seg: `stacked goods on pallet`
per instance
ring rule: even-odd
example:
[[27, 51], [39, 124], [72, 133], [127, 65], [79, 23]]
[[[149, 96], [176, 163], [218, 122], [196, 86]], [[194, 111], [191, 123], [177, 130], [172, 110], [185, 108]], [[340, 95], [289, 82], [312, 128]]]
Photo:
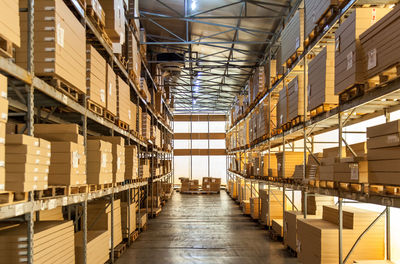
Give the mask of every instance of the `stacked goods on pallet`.
[[151, 103], [153, 101], [152, 98], [151, 94], [148, 87], [146, 79], [143, 77], [141, 77], [140, 80], [140, 90], [141, 94], [146, 101], [146, 102]]
[[112, 144], [108, 142], [96, 139], [87, 140], [87, 183], [92, 184], [107, 184], [112, 183], [113, 179], [113, 161]]
[[293, 61], [293, 56], [294, 54], [296, 59], [297, 54], [303, 51], [304, 27], [304, 9], [300, 9], [296, 11], [296, 12], [283, 30], [281, 36], [281, 42], [282, 46], [281, 55], [281, 65], [285, 65], [288, 61], [290, 65]]
[[[399, 69], [400, 57], [397, 52], [397, 43], [399, 42], [399, 38], [397, 34], [398, 24], [400, 20], [400, 5], [397, 5], [393, 10], [360, 35], [360, 41], [363, 53], [362, 52], [363, 61], [367, 63], [364, 64], [365, 78], [368, 82], [372, 86], [368, 88], [374, 88], [375, 83], [379, 84], [399, 75]], [[372, 80], [370, 79], [376, 76], [378, 80]]]
[[[308, 112], [324, 104], [335, 105], [338, 103], [338, 99], [334, 91], [334, 80], [335, 74], [334, 72], [335, 68], [334, 59], [335, 61], [334, 52], [334, 45], [328, 45], [322, 49], [322, 51], [309, 63], [308, 74], [308, 102], [307, 106]], [[326, 109], [322, 109], [323, 112]]]
[[129, 123], [130, 131], [138, 132], [137, 117], [138, 108], [136, 104], [134, 102], [130, 102], [129, 107], [129, 111], [128, 113], [130, 122]]
[[199, 189], [199, 181], [197, 180], [189, 180], [189, 178], [180, 178], [181, 182], [181, 192], [194, 191], [198, 191]]
[[142, 136], [146, 139], [150, 139], [151, 137], [151, 117], [149, 113], [147, 112], [142, 112]]
[[140, 228], [144, 228], [142, 227], [146, 226], [148, 217], [147, 209], [145, 207], [144, 209], [140, 209], [140, 213], [138, 214], [137, 215], [137, 219], [138, 227]]
[[108, 113], [104, 116], [111, 121], [115, 121], [115, 117], [117, 114], [117, 98], [116, 79], [117, 77], [112, 67], [108, 64], [107, 63], [106, 70], [106, 108]]
[[283, 219], [273, 219], [272, 222], [272, 229], [276, 235], [279, 235], [277, 236], [283, 237]]
[[130, 76], [132, 77], [134, 82], [138, 89], [140, 86], [141, 64], [141, 59], [138, 45], [135, 37], [133, 33], [129, 33], [128, 36], [128, 42], [129, 46], [128, 53], [128, 68]]
[[87, 212], [87, 226], [88, 230], [107, 231], [108, 237], [108, 248], [111, 248], [111, 227], [112, 221], [113, 223], [113, 248], [122, 242], [121, 214], [121, 203], [119, 199], [114, 200], [113, 209], [113, 221], [111, 219], [111, 205], [109, 201], [101, 200], [96, 200], [88, 203]]
[[259, 213], [261, 206], [261, 200], [257, 197], [253, 197], [251, 198], [250, 199], [250, 214], [252, 219], [259, 219]]
[[122, 233], [124, 238], [129, 238], [128, 225], [129, 222], [129, 227], [130, 233], [133, 233], [136, 229], [136, 212], [137, 208], [135, 203], [131, 203], [129, 207], [127, 202], [121, 202], [121, 219]]
[[336, 182], [355, 183], [368, 183], [368, 162], [366, 156], [366, 144], [367, 143], [364, 142], [355, 144], [349, 146], [354, 152], [354, 154], [351, 153], [349, 149], [346, 149], [346, 154], [347, 158], [341, 158], [339, 163], [334, 164], [334, 175], [335, 173], [334, 179]]
[[277, 49], [275, 57], [276, 59], [276, 73], [277, 77], [282, 76], [284, 73], [284, 67], [281, 65], [283, 65], [287, 62], [286, 61], [282, 61], [282, 48], [280, 45]]
[[362, 53], [362, 49], [359, 37], [363, 32], [389, 12], [389, 8], [356, 8], [343, 23], [341, 23], [335, 33], [336, 43], [335, 66], [335, 94], [341, 94], [346, 90], [353, 87], [358, 84], [363, 84], [365, 80], [365, 68]]
[[263, 172], [264, 176], [273, 177], [278, 177], [277, 162], [277, 160], [276, 155], [275, 155], [271, 153], [268, 155], [269, 154], [265, 154], [263, 157]]
[[[298, 251], [298, 258], [300, 262], [309, 264], [318, 263], [336, 263], [339, 256], [338, 241], [339, 237], [338, 216], [338, 209], [335, 207], [330, 207], [324, 206], [323, 211], [322, 219], [297, 219], [297, 233], [299, 242]], [[377, 217], [378, 213], [370, 211], [348, 207], [343, 207], [343, 253], [345, 257], [358, 238], [365, 230]], [[385, 245], [384, 240], [385, 236], [384, 227], [384, 218], [380, 218], [368, 231], [359, 242], [352, 252], [348, 260], [350, 264], [356, 259], [362, 260], [371, 259], [384, 259], [385, 255]]]
[[149, 178], [150, 176], [150, 161], [148, 159], [140, 158], [139, 161], [139, 178], [144, 179]]
[[[148, 208], [151, 208], [156, 209], [161, 207], [161, 201], [160, 196], [148, 196], [146, 200], [146, 201]], [[155, 194], [155, 191], [154, 192]]]
[[[119, 76], [117, 78], [117, 112], [118, 120], [123, 123], [118, 125], [121, 127], [128, 126], [129, 126], [131, 122], [132, 115], [130, 107], [131, 107], [130, 94], [130, 88], [128, 84]], [[129, 129], [129, 127], [126, 128]]]
[[400, 185], [399, 174], [400, 168], [399, 163], [400, 157], [399, 153], [400, 147], [400, 120], [396, 120], [391, 122], [376, 126], [367, 128], [368, 164], [368, 180], [369, 184], [390, 185]]
[[130, 146], [125, 146], [125, 179], [131, 180], [132, 179], [137, 179], [138, 177], [138, 159], [137, 146], [135, 145], [128, 145]]
[[91, 139], [95, 139], [100, 140], [111, 143], [112, 145], [112, 165], [113, 183], [116, 183], [123, 182], [125, 177], [125, 142], [123, 137], [103, 136], [95, 137], [97, 136], [92, 136], [88, 138]]
[[309, 35], [312, 38], [318, 33], [313, 30], [319, 31], [318, 26], [320, 21], [326, 13], [330, 12], [330, 8], [334, 6], [337, 6], [343, 0], [323, 0], [317, 1], [309, 0], [305, 0], [304, 4], [305, 12], [305, 33], [306, 39]]
[[157, 91], [155, 95], [155, 109], [157, 113], [163, 114], [162, 96], [162, 91]]
[[[314, 180], [319, 178], [319, 164], [322, 157], [322, 153], [316, 153], [312, 154], [309, 154], [307, 160], [306, 168], [305, 173], [305, 179], [310, 180]], [[295, 168], [292, 178], [295, 179], [303, 179], [303, 171], [304, 165], [296, 165]]]
[[238, 187], [237, 189], [238, 185], [235, 183], [237, 182], [231, 181], [230, 184], [230, 194], [233, 199], [237, 199], [238, 197]]
[[84, 264], [82, 263], [92, 264], [105, 263], [109, 258], [109, 232], [102, 230], [91, 230], [87, 231], [86, 262], [82, 259], [84, 258], [83, 251], [83, 232], [81, 231], [75, 233], [75, 264]]
[[[72, 221], [38, 221], [40, 222], [35, 222], [33, 240], [33, 257], [33, 263], [75, 263], [74, 240], [74, 227]], [[0, 232], [0, 263], [28, 263], [28, 250], [27, 224], [14, 224], [3, 228]]]
[[288, 118], [288, 104], [287, 89], [285, 85], [279, 92], [279, 98], [276, 107], [277, 123], [277, 127], [280, 128], [281, 127], [289, 121]]
[[21, 42], [20, 29], [19, 6], [19, 1], [14, 1], [0, 0], [0, 4], [2, 7], [0, 23], [0, 27], [1, 37], [6, 41], [12, 42], [10, 43], [6, 43], [7, 47], [3, 49], [7, 54], [5, 55], [12, 58], [12, 44], [20, 48]]
[[220, 178], [204, 177], [203, 176], [202, 183], [202, 190], [206, 191], [219, 192], [220, 190], [221, 180]]
[[[323, 210], [323, 206], [329, 206], [334, 204], [334, 197], [330, 196], [321, 195], [313, 194], [309, 193], [307, 196], [307, 215], [321, 215]], [[304, 198], [302, 195], [301, 204], [301, 211], [305, 212], [304, 211]]]
[[248, 89], [249, 94], [250, 102], [254, 102], [256, 98], [264, 92], [266, 79], [265, 78], [264, 66], [260, 66], [255, 69], [254, 73], [251, 77], [249, 83], [249, 91]]
[[250, 200], [243, 200], [241, 203], [242, 211], [244, 215], [250, 215], [251, 212], [250, 209], [251, 211], [250, 206]]
[[[138, 17], [140, 16], [139, 11], [139, 1], [133, 0], [128, 0], [128, 17]], [[130, 26], [131, 24], [134, 28], [137, 34], [140, 28], [140, 24], [139, 19], [131, 19], [130, 22]]]
[[[284, 245], [297, 252], [298, 252], [300, 245], [297, 236], [297, 219], [304, 219], [304, 213], [301, 211], [285, 211], [284, 216]], [[322, 211], [322, 207], [319, 215], [311, 215], [307, 214], [307, 219], [321, 219]]]
[[288, 101], [288, 112], [287, 117], [289, 122], [297, 117], [301, 117], [304, 116], [304, 83], [303, 79], [304, 79], [303, 75], [299, 74], [293, 80], [289, 82], [288, 87], [287, 93]]
[[291, 152], [287, 151], [285, 152], [281, 152], [275, 153], [277, 161], [277, 165], [278, 177], [283, 178], [290, 178], [293, 176], [295, 169], [296, 165], [301, 164], [302, 164], [304, 159], [304, 155], [303, 152]]
[[79, 126], [75, 124], [34, 124], [34, 134], [38, 137], [51, 141], [51, 156], [48, 181], [49, 185], [73, 185], [86, 184], [87, 179], [86, 174], [86, 159], [83, 136], [79, 135]]
[[[267, 189], [265, 190], [260, 190], [259, 195], [259, 196], [261, 200], [261, 217], [260, 219], [262, 223], [268, 226], [272, 226], [272, 220], [275, 219], [282, 219], [283, 217], [283, 192], [279, 190], [274, 189], [269, 191], [271, 192], [268, 198], [268, 191]], [[286, 208], [284, 209], [287, 209], [288, 205], [288, 200], [286, 200]]]
[[21, 134], [7, 134], [5, 137], [5, 190], [19, 192], [26, 192], [34, 190], [42, 190], [47, 189], [48, 183], [48, 178], [50, 161], [51, 143], [45, 140]]
[[86, 7], [87, 14], [91, 16], [97, 21], [100, 21], [95, 23], [97, 23], [101, 26], [104, 27], [105, 25], [105, 13], [102, 7], [99, 2], [99, 0], [87, 0], [89, 1], [84, 0], [86, 3]]
[[277, 72], [276, 71], [277, 67], [276, 65], [277, 61], [273, 59], [266, 61], [264, 68], [265, 80], [265, 87], [267, 90], [272, 88], [277, 76]]
[[[82, 94], [86, 94], [86, 46], [85, 29], [79, 21], [62, 0], [51, 1], [43, 0], [35, 0], [34, 33], [34, 56], [35, 74], [38, 76], [50, 76], [61, 81], [75, 91], [68, 91], [72, 97], [74, 93]], [[20, 12], [21, 32], [21, 48], [16, 50], [16, 63], [25, 69], [27, 66], [27, 60], [28, 12]], [[20, 1], [20, 8], [27, 8], [27, 1]]]
[[6, 76], [0, 74], [0, 190], [4, 190], [5, 178], [5, 141], [6, 129], [6, 125], [8, 118], [8, 109], [7, 90], [8, 84], [7, 77], [4, 77]]
[[123, 4], [123, 0], [99, 0], [100, 3], [105, 13], [105, 30], [109, 38], [114, 42], [118, 43], [123, 44], [125, 40], [125, 13]]
[[96, 49], [91, 45], [87, 45], [87, 61], [86, 65], [87, 73], [87, 82], [86, 80], [87, 88], [87, 95], [90, 101], [87, 108], [101, 115], [103, 114], [103, 110], [106, 106], [106, 94], [105, 90], [106, 86], [106, 61]]
[[[334, 165], [339, 159], [339, 149], [338, 147], [334, 147], [332, 148], [327, 148], [323, 149], [323, 155], [321, 159], [321, 166], [319, 166], [319, 180], [324, 181], [333, 181], [334, 179]], [[342, 147], [342, 154], [343, 156], [346, 150], [345, 147]]]

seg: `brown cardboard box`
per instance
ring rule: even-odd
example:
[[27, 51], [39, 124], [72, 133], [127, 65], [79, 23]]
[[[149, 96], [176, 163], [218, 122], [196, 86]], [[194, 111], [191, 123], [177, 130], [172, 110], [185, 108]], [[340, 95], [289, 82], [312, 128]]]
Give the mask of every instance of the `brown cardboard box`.
[[88, 147], [87, 156], [87, 182], [90, 184], [106, 184], [112, 182], [112, 144], [101, 140], [97, 140], [93, 139], [87, 141], [87, 149]]
[[273, 219], [272, 222], [272, 230], [274, 230], [275, 234], [279, 235], [279, 236], [283, 237], [283, 219]]
[[134, 179], [138, 178], [138, 159], [137, 146], [135, 145], [131, 145], [129, 146], [125, 146], [125, 179]]
[[[135, 203], [131, 203], [129, 208], [127, 202], [121, 202], [121, 219], [122, 233], [124, 238], [130, 237], [129, 236], [128, 231], [128, 222], [130, 226], [130, 232], [133, 233], [136, 229], [137, 225], [136, 220], [136, 214], [137, 208]], [[128, 219], [128, 210], [129, 212], [130, 217]]]
[[130, 102], [130, 111], [129, 115], [130, 123], [130, 130], [133, 131], [138, 132], [137, 127], [137, 112], [138, 110], [136, 104], [132, 102]]
[[259, 219], [259, 214], [261, 207], [261, 200], [257, 197], [251, 197], [250, 200], [250, 214], [253, 220], [254, 219]]
[[106, 107], [109, 112], [116, 117], [117, 113], [117, 96], [116, 79], [116, 75], [114, 71], [111, 66], [107, 63], [106, 70], [107, 73], [106, 78]]
[[359, 36], [377, 21], [387, 14], [389, 10], [388, 8], [377, 8], [356, 8], [349, 16], [339, 27], [335, 33], [336, 43], [335, 66], [335, 94], [339, 94], [356, 84], [362, 84], [365, 80], [365, 62]]
[[[390, 13], [386, 14], [389, 9], [388, 8], [384, 9], [384, 17], [378, 21], [360, 35], [360, 41], [363, 53], [362, 53], [364, 64], [365, 78], [369, 79], [376, 76], [389, 67], [393, 67], [393, 65], [397, 64], [400, 58], [397, 52], [396, 52], [399, 46], [399, 35], [397, 34], [397, 30], [400, 24], [400, 10], [399, 6], [396, 6]], [[379, 11], [375, 11], [375, 15]]]
[[395, 133], [397, 134], [393, 134], [387, 135], [374, 137], [367, 140], [368, 149], [373, 149], [391, 147], [396, 147], [400, 146], [400, 133]]
[[118, 93], [117, 102], [117, 107], [118, 117], [120, 121], [124, 122], [130, 126], [131, 126], [131, 121], [132, 115], [131, 110], [130, 89], [129, 85], [119, 76], [117, 78], [117, 95]]
[[[270, 200], [268, 200], [268, 190], [260, 190], [259, 195], [259, 196], [261, 200], [261, 217], [260, 219], [263, 224], [270, 226], [272, 225], [272, 220], [275, 219], [282, 219], [283, 217], [283, 192], [279, 190], [271, 189], [270, 195]], [[285, 210], [288, 206], [288, 201], [286, 201], [286, 206]], [[268, 215], [268, 211], [269, 213], [269, 218]]]
[[368, 161], [360, 161], [362, 162], [354, 163], [338, 163], [334, 165], [333, 164], [334, 172], [334, 180], [340, 182], [345, 182], [364, 183], [368, 182]]
[[110, 38], [113, 42], [117, 42], [123, 44], [122, 38], [124, 40], [125, 30], [125, 19], [123, 1], [121, 0], [99, 0], [100, 3], [105, 13], [106, 23], [105, 31]]
[[19, 10], [18, 1], [13, 1], [1, 0], [0, 5], [2, 6], [1, 13], [0, 28], [0, 32], [2, 32], [3, 37], [9, 41], [10, 41], [15, 45], [19, 47], [21, 45], [20, 32]]
[[334, 93], [334, 75], [335, 66], [334, 62], [335, 58], [334, 53], [334, 45], [328, 45], [309, 63], [308, 72], [308, 102], [307, 107], [308, 111], [312, 110], [323, 104], [338, 104], [338, 97]]
[[277, 160], [277, 165], [278, 177], [288, 178], [292, 177], [295, 170], [295, 166], [303, 163], [304, 157], [304, 156], [303, 152], [290, 152], [286, 151], [285, 154], [285, 162], [283, 167], [283, 152], [275, 153]]
[[100, 107], [105, 108], [106, 106], [106, 90], [105, 92], [106, 84], [106, 61], [96, 49], [91, 45], [87, 45], [87, 49], [86, 53], [87, 57], [87, 61], [86, 65], [87, 71], [87, 94], [90, 100], [95, 103], [99, 105]]
[[304, 9], [298, 9], [293, 16], [284, 28], [281, 35], [282, 50], [281, 53], [281, 65], [284, 65], [289, 58], [296, 52], [300, 52], [303, 51], [304, 27]]
[[[108, 231], [104, 230], [88, 230], [87, 233], [87, 244], [86, 248], [87, 264], [91, 264], [104, 263], [109, 259], [109, 239], [110, 235]], [[83, 264], [83, 233], [84, 232], [80, 231], [75, 234], [75, 264]]]
[[368, 138], [372, 138], [386, 135], [395, 134], [400, 132], [400, 120], [397, 120], [390, 122], [374, 126], [370, 127], [367, 128], [367, 136]]
[[[53, 76], [73, 88], [82, 93], [86, 93], [86, 46], [85, 29], [80, 22], [62, 0], [49, 1], [43, 0], [35, 1], [34, 32], [34, 56], [35, 74], [38, 76]], [[27, 12], [20, 13], [21, 37], [21, 48], [16, 49], [16, 63], [26, 69], [27, 61]], [[20, 1], [20, 8], [27, 8], [27, 1]], [[54, 17], [55, 19], [48, 19], [48, 17]]]
[[289, 122], [290, 121], [299, 116], [303, 116], [304, 114], [304, 87], [303, 74], [302, 76], [301, 74], [296, 76], [293, 80], [289, 82], [288, 87], [287, 93], [288, 101], [288, 112], [287, 116]]

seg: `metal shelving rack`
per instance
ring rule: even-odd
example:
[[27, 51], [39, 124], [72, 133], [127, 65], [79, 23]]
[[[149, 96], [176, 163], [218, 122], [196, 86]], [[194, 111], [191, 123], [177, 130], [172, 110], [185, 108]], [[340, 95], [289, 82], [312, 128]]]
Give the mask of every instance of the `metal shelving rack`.
[[[141, 149], [151, 148], [150, 156], [160, 155], [164, 158], [173, 159], [172, 152], [164, 151], [156, 151], [153, 147], [153, 142], [145, 141], [131, 133], [120, 128], [114, 124], [88, 110], [86, 106], [86, 99], [81, 103], [71, 99], [41, 79], [35, 76], [33, 59], [34, 49], [33, 41], [34, 27], [34, 14], [35, 0], [28, 0], [28, 9], [19, 12], [28, 12], [28, 66], [26, 70], [18, 66], [12, 60], [0, 57], [0, 73], [8, 77], [9, 83], [9, 109], [16, 112], [16, 117], [23, 116], [26, 123], [26, 131], [28, 135], [34, 135], [34, 126], [35, 118], [43, 119], [55, 123], [79, 123], [86, 147], [87, 135], [116, 135], [124, 137], [127, 145], [138, 144], [138, 157], [142, 156]], [[33, 263], [34, 214], [42, 210], [50, 210], [62, 205], [68, 208], [68, 217], [71, 217], [72, 207], [81, 206], [81, 214], [76, 213], [75, 226], [81, 221], [83, 236], [83, 264], [87, 259], [87, 205], [89, 201], [101, 198], [109, 200], [112, 209], [113, 207], [114, 194], [127, 195], [128, 205], [137, 201], [140, 215], [141, 189], [146, 188], [148, 193], [148, 186], [151, 181], [165, 181], [172, 182], [173, 170], [161, 176], [156, 176], [152, 174], [150, 178], [134, 182], [125, 182], [124, 184], [96, 191], [48, 198], [34, 199], [34, 191], [30, 192], [28, 201], [5, 205], [0, 207], [0, 220], [20, 218], [27, 222], [27, 233], [28, 243], [27, 257], [28, 263]], [[144, 110], [150, 114], [155, 124], [166, 134], [173, 138], [173, 131], [170, 123], [166, 123], [163, 118], [159, 118], [155, 112], [139, 93], [139, 88], [132, 80], [127, 71], [108, 45], [92, 22], [86, 15], [85, 11], [77, 0], [63, 0], [85, 27], [87, 34], [95, 35], [95, 46], [105, 58], [111, 61], [116, 73], [128, 82], [137, 99], [137, 106], [142, 105]], [[58, 115], [53, 112], [42, 112], [41, 108], [47, 106], [67, 108], [69, 112]], [[165, 101], [162, 100], [163, 107], [170, 120], [173, 120], [173, 115]], [[110, 250], [110, 263], [114, 262], [113, 250]], [[158, 88], [151, 77], [152, 87]], [[126, 228], [129, 233], [132, 228], [129, 224]], [[111, 234], [113, 233], [113, 227], [111, 223]], [[113, 236], [111, 235], [111, 244], [113, 244]]]
[[[334, 143], [338, 145], [340, 150], [343, 144], [352, 151], [343, 137], [346, 132], [343, 128], [383, 115], [389, 121], [389, 114], [400, 109], [400, 104], [398, 100], [400, 93], [400, 79], [395, 79], [363, 95], [348, 102], [341, 104], [336, 108], [317, 116], [310, 118], [306, 117], [305, 122], [279, 134], [263, 140], [254, 145], [228, 150], [228, 159], [234, 159], [236, 153], [245, 153], [250, 151], [267, 152], [269, 162], [272, 148], [277, 148], [281, 151], [285, 152], [288, 144], [292, 144], [296, 141], [303, 140], [304, 165], [306, 163], [307, 155], [312, 153], [314, 145], [322, 142], [314, 142], [313, 136], [338, 129], [338, 141], [324, 143]], [[363, 203], [368, 203], [385, 206], [385, 210], [377, 217], [386, 216], [386, 259], [391, 260], [390, 221], [390, 207], [400, 208], [400, 197], [393, 195], [385, 195], [377, 193], [348, 191], [340, 189], [332, 189], [312, 186], [307, 183], [305, 177], [307, 172], [303, 166], [303, 183], [289, 183], [273, 181], [262, 179], [250, 179], [228, 169], [227, 174], [227, 182], [233, 179], [238, 186], [239, 180], [243, 180], [246, 185], [249, 180], [252, 189], [253, 183], [258, 184], [259, 188], [263, 187], [268, 189], [268, 197], [272, 188], [279, 188], [283, 190], [283, 198], [293, 204], [294, 195], [291, 199], [286, 193], [290, 189], [293, 194], [295, 190], [303, 192], [304, 205], [306, 205], [307, 195], [324, 195], [338, 197], [339, 219], [339, 251], [338, 264], [346, 263], [349, 255], [344, 256], [342, 243], [343, 239], [343, 204], [348, 199]], [[249, 117], [256, 107], [266, 98], [271, 99], [271, 95], [278, 92], [288, 77], [294, 74], [307, 74], [308, 54], [316, 55], [319, 51], [319, 46], [332, 45], [334, 33], [338, 26], [345, 17], [356, 5], [373, 4], [375, 1], [363, 0], [351, 0], [337, 12], [335, 17], [310, 44], [298, 58], [289, 69], [285, 70], [284, 74], [255, 104], [252, 108], [248, 111], [228, 129], [227, 133], [233, 132], [237, 134], [239, 124]], [[271, 58], [273, 54], [269, 47], [265, 58]], [[379, 4], [393, 4], [394, 1], [379, 1]], [[304, 217], [307, 218], [307, 209], [304, 207]], [[307, 87], [307, 78], [304, 78], [304, 87]], [[239, 164], [243, 162], [240, 154]], [[299, 70], [296, 66], [304, 66]], [[304, 109], [307, 110], [304, 99]], [[283, 167], [286, 162], [283, 157]]]

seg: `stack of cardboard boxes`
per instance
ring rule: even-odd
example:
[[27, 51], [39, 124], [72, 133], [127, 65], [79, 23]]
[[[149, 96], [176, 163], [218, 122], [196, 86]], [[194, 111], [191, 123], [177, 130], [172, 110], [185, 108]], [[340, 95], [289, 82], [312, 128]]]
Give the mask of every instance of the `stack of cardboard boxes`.
[[[129, 207], [127, 202], [121, 202], [121, 217], [122, 233], [124, 238], [129, 238], [129, 235], [127, 227], [129, 222], [130, 232], [131, 233], [133, 233], [136, 229], [136, 212], [137, 208], [135, 203], [131, 203]], [[129, 218], [128, 215], [128, 211], [129, 213]]]
[[36, 190], [45, 190], [48, 186], [48, 180], [50, 160], [51, 146], [50, 142], [45, 140], [21, 134], [7, 134], [5, 140], [6, 147], [5, 148], [5, 191], [26, 192]]
[[151, 137], [151, 116], [146, 112], [142, 112], [142, 136], [146, 139], [150, 139]]
[[128, 130], [131, 124], [132, 116], [131, 110], [130, 89], [129, 85], [119, 76], [117, 78], [117, 112], [118, 120], [124, 123], [128, 126]]
[[[109, 235], [108, 231], [104, 230], [88, 230], [87, 235], [86, 258], [87, 256], [86, 263], [90, 264], [105, 263], [109, 258]], [[81, 264], [85, 263], [83, 260], [84, 256], [83, 255], [83, 231], [78, 231], [80, 232], [75, 233], [75, 264]]]
[[[272, 226], [272, 220], [275, 219], [282, 219], [283, 217], [283, 192], [279, 190], [270, 190], [269, 200], [268, 197], [268, 190], [260, 190], [259, 195], [261, 202], [261, 217], [260, 219], [262, 223], [268, 226]], [[286, 201], [286, 206], [285, 210], [288, 206], [288, 201]], [[268, 213], [269, 211], [269, 215], [268, 217]]]
[[[9, 41], [16, 46], [20, 47], [21, 43], [20, 28], [19, 1], [15, 1], [1, 0], [0, 3], [1, 9], [0, 30], [2, 37]], [[6, 51], [10, 53], [10, 58], [12, 54], [12, 50], [8, 48]]]
[[138, 177], [138, 159], [137, 146], [135, 145], [129, 145], [125, 146], [125, 179], [137, 179]]
[[261, 206], [261, 199], [257, 197], [251, 197], [250, 200], [250, 214], [251, 218], [256, 220], [259, 219], [259, 214]]
[[376, 126], [367, 128], [368, 163], [368, 180], [369, 184], [400, 185], [400, 181], [398, 176], [400, 171], [400, 150], [400, 120], [396, 120], [391, 122]]
[[[35, 224], [35, 233], [33, 237], [33, 254], [32, 258], [34, 263], [75, 263], [74, 232], [73, 221], [37, 221]], [[3, 228], [0, 232], [0, 263], [26, 263], [28, 258], [28, 250], [27, 224], [15, 224]]]
[[97, 105], [102, 109], [97, 109], [89, 105], [88, 108], [93, 111], [100, 115], [103, 115], [103, 110], [106, 106], [106, 61], [96, 49], [91, 45], [87, 45], [87, 61], [86, 65], [87, 73], [87, 82], [86, 80], [87, 88], [87, 95], [90, 101], [88, 104], [93, 103]]
[[125, 41], [125, 13], [123, 0], [100, 0], [100, 3], [105, 13], [105, 30], [109, 38], [112, 40], [114, 53], [121, 54], [122, 50], [121, 46]]
[[205, 191], [219, 192], [220, 190], [221, 179], [220, 178], [204, 177], [203, 176], [202, 183], [202, 190]]
[[287, 109], [288, 113], [287, 116], [288, 120], [286, 121], [290, 121], [300, 116], [304, 116], [304, 87], [303, 74], [302, 76], [301, 74], [296, 76], [293, 80], [289, 82], [288, 87], [287, 93], [288, 101]]
[[87, 171], [87, 183], [92, 184], [107, 184], [112, 183], [113, 179], [113, 163], [112, 144], [108, 142], [100, 140], [94, 139], [87, 141], [87, 160], [88, 164]]
[[113, 247], [114, 248], [122, 242], [121, 212], [121, 203], [119, 199], [114, 200], [113, 213], [113, 221], [111, 220], [111, 207], [108, 201], [102, 200], [96, 200], [88, 203], [87, 212], [87, 222], [88, 230], [107, 231], [108, 239], [108, 249], [111, 245], [111, 226], [112, 222], [113, 222], [113, 233], [114, 237], [113, 242], [114, 242]]
[[[337, 263], [339, 255], [338, 242], [339, 237], [338, 218], [339, 220], [337, 207], [331, 206], [324, 206], [323, 211], [322, 219], [297, 219], [298, 253], [298, 258], [300, 262], [309, 264], [326, 263]], [[348, 260], [350, 263], [356, 260], [377, 260], [384, 259], [385, 255], [385, 245], [384, 218], [380, 218], [368, 231], [359, 242], [350, 256]], [[343, 207], [343, 253], [345, 257], [358, 238], [373, 221], [375, 220], [379, 213], [365, 210], [348, 207]]]
[[125, 178], [125, 142], [123, 137], [103, 136], [98, 136], [100, 137], [91, 136], [93, 137], [89, 137], [89, 139], [95, 139], [100, 140], [111, 143], [112, 145], [112, 168], [113, 182], [116, 183], [123, 182]]
[[[7, 77], [0, 75], [0, 191], [5, 189], [5, 184], [5, 141], [6, 129], [6, 125], [8, 118], [8, 109], [7, 90], [8, 84]], [[0, 24], [1, 26], [1, 21]]]
[[282, 49], [281, 52], [281, 65], [284, 65], [288, 59], [297, 52], [303, 52], [304, 28], [304, 9], [300, 9], [296, 11], [296, 12], [283, 30], [281, 36]]
[[290, 178], [293, 176], [295, 169], [296, 165], [301, 164], [302, 164], [304, 159], [304, 155], [303, 152], [292, 152], [286, 151], [285, 153], [281, 152], [274, 154], [276, 155], [277, 163], [277, 167], [278, 177], [285, 178]]
[[180, 178], [181, 182], [181, 192], [196, 191], [200, 190], [199, 189], [199, 181], [197, 180], [191, 180], [188, 178]]
[[111, 121], [113, 121], [115, 118], [117, 114], [117, 98], [116, 79], [117, 77], [112, 67], [108, 64], [106, 66], [106, 108], [105, 117]]
[[148, 159], [140, 158], [139, 161], [139, 178], [145, 179], [143, 178], [149, 178], [150, 176], [150, 161]]
[[35, 131], [34, 134], [39, 137], [48, 140], [52, 142], [51, 155], [51, 159], [49, 171], [49, 185], [73, 185], [86, 184], [86, 158], [83, 141], [83, 136], [79, 135], [79, 126], [75, 124], [34, 124]]
[[[51, 76], [62, 81], [73, 89], [82, 94], [86, 94], [86, 41], [85, 28], [62, 0], [49, 1], [45, 0], [35, 0], [34, 33], [34, 56], [35, 74], [38, 76]], [[16, 50], [16, 63], [22, 67], [27, 69], [27, 57], [28, 17], [28, 12], [20, 12], [21, 32], [21, 48]], [[27, 1], [20, 1], [20, 8], [27, 8]]]

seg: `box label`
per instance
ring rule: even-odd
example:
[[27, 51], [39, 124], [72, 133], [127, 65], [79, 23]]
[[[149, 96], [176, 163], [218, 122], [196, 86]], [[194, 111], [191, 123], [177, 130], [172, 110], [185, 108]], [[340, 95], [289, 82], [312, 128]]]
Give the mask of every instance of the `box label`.
[[107, 162], [107, 154], [105, 153], [102, 154], [101, 162], [101, 166], [102, 168], [106, 168]]
[[59, 22], [57, 25], [57, 44], [64, 48], [64, 30], [61, 26]]
[[103, 103], [105, 103], [105, 90], [104, 89], [100, 89], [100, 98]]
[[79, 162], [79, 155], [77, 151], [74, 151], [72, 154], [72, 167], [74, 168], [78, 168]]
[[376, 48], [369, 51], [368, 52], [368, 65], [367, 69], [369, 70], [377, 66], [377, 61], [376, 57], [377, 53], [376, 49]]
[[346, 70], [348, 70], [352, 68], [353, 62], [353, 52], [350, 52], [347, 56], [347, 66]]
[[387, 137], [387, 143], [391, 144], [396, 143], [400, 142], [399, 141], [399, 136], [397, 135], [390, 135], [388, 136]]
[[358, 164], [351, 164], [349, 165], [351, 173], [350, 178], [352, 180], [358, 180], [359, 178], [359, 171]]

